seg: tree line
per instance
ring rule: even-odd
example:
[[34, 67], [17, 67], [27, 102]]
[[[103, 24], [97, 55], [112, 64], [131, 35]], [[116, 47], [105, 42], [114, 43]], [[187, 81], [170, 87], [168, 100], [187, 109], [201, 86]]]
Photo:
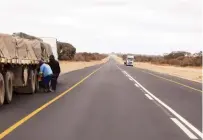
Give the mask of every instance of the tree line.
[[[155, 64], [165, 64], [179, 66], [185, 67], [188, 66], [202, 66], [202, 51], [193, 54], [189, 52], [183, 51], [173, 51], [173, 52], [159, 56], [157, 55], [137, 55], [139, 54], [134, 55], [135, 59], [133, 60], [136, 62], [147, 62]], [[119, 54], [119, 56], [123, 58], [125, 60], [127, 55], [125, 54]], [[131, 55], [133, 55], [132, 53]]]

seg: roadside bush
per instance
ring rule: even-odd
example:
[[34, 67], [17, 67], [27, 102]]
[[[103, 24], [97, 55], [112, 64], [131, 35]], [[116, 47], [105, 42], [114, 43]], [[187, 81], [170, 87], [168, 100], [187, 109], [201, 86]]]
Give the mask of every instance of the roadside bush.
[[177, 58], [182, 56], [183, 57], [191, 55], [191, 53], [183, 51], [174, 51], [170, 53], [165, 55], [164, 56], [165, 59], [177, 59]]
[[185, 57], [184, 56], [180, 56], [176, 59], [182, 61]]
[[168, 61], [169, 66], [170, 65], [174, 65], [179, 66], [180, 65], [180, 61], [176, 59], [171, 59], [169, 60]]
[[97, 60], [101, 60], [105, 58], [106, 57], [108, 56], [106, 54], [92, 53], [82, 52], [84, 53], [76, 53], [74, 57], [73, 61], [86, 61], [87, 62]]
[[81, 54], [77, 54], [77, 52], [74, 57], [74, 60], [77, 61], [85, 61], [85, 59]]
[[122, 58], [124, 61], [126, 59], [127, 55], [123, 55]]
[[[142, 55], [134, 55], [135, 59], [135, 62], [148, 62], [154, 64], [163, 64], [179, 66], [185, 67], [188, 66], [202, 66], [202, 51], [201, 51], [197, 53], [192, 54], [188, 52], [182, 51], [178, 51], [176, 52], [172, 52], [168, 54], [166, 54], [162, 56], [158, 56]], [[120, 57], [124, 60], [125, 60], [127, 55], [125, 54], [120, 54], [119, 57]]]
[[59, 60], [72, 60], [73, 59], [76, 52], [76, 48], [71, 45], [71, 44], [63, 42], [57, 42], [57, 46], [58, 56]]
[[202, 66], [202, 57], [198, 57], [194, 58], [194, 65], [197, 66]]

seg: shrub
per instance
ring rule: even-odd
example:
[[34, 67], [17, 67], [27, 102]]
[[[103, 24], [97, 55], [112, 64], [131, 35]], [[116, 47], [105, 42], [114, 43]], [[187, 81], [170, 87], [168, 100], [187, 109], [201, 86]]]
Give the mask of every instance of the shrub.
[[[134, 55], [135, 57], [135, 62], [149, 62], [155, 64], [166, 64], [178, 66], [184, 66], [182, 67], [189, 66], [202, 66], [202, 51], [198, 52], [199, 53], [192, 54], [188, 52], [182, 51], [178, 51], [176, 52], [172, 52], [163, 56], [158, 56], [140, 55]], [[120, 57], [124, 60], [125, 60], [127, 55], [125, 54], [119, 54], [119, 58]]]
[[80, 54], [75, 54], [74, 59], [76, 61], [85, 61], [84, 57]]
[[84, 52], [82, 53], [76, 53], [74, 57], [73, 61], [84, 61], [88, 62], [94, 60], [101, 60], [105, 58], [106, 57], [108, 56], [104, 54], [94, 53], [90, 53]]
[[76, 48], [71, 45], [71, 44], [63, 42], [57, 42], [57, 46], [58, 56], [59, 60], [72, 60], [73, 59], [76, 52]]
[[176, 59], [170, 59], [168, 62], [169, 65], [176, 65], [176, 66], [180, 65], [180, 61]]

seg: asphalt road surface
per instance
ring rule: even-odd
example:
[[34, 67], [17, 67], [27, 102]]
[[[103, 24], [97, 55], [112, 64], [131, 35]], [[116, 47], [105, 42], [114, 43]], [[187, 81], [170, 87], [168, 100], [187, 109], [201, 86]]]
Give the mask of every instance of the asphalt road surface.
[[14, 100], [11, 104], [0, 107], [0, 139], [11, 140], [100, 140], [180, 140], [201, 139], [202, 135], [202, 99], [201, 84], [178, 78], [151, 72], [144, 70], [118, 64], [112, 58], [105, 65], [99, 65], [68, 73], [60, 76], [57, 91], [54, 93], [39, 93], [32, 95], [25, 95], [19, 94], [15, 95]]

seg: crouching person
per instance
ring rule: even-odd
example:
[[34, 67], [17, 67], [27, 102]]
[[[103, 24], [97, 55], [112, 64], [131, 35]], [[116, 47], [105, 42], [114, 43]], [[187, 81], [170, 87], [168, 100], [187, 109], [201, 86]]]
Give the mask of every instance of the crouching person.
[[53, 73], [51, 67], [47, 64], [42, 61], [40, 61], [39, 65], [40, 63], [40, 74], [41, 72], [43, 76], [42, 80], [44, 85], [45, 92], [51, 92], [50, 86], [50, 82], [52, 78]]

